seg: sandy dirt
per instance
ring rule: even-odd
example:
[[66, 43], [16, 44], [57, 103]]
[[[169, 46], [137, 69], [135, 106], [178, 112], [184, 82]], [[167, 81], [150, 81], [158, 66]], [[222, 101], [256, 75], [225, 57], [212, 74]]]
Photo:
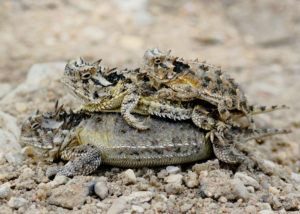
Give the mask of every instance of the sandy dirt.
[[[257, 1], [239, 1], [235, 0], [217, 1], [162, 1], [132, 0], [124, 2], [120, 0], [108, 1], [62, 1], [2, 0], [0, 4], [0, 142], [1, 149], [0, 156], [0, 213], [67, 213], [71, 212], [104, 213], [193, 213], [199, 212], [218, 213], [298, 213], [300, 209], [300, 104], [299, 100], [300, 80], [300, 4], [297, 0], [277, 1], [273, 0]], [[158, 46], [162, 50], [172, 50], [172, 54], [189, 59], [196, 58], [221, 67], [241, 85], [251, 103], [271, 105], [276, 104], [286, 104], [292, 109], [261, 115], [257, 119], [258, 126], [288, 128], [292, 130], [291, 134], [269, 138], [259, 142], [248, 142], [252, 152], [264, 160], [263, 169], [249, 174], [233, 171], [221, 165], [216, 160], [172, 168], [147, 168], [130, 170], [107, 167], [99, 169], [93, 176], [72, 178], [59, 177], [52, 181], [45, 177], [44, 173], [47, 165], [36, 163], [23, 156], [19, 140], [21, 121], [38, 108], [43, 111], [51, 110], [57, 98], [68, 107], [74, 108], [78, 104], [68, 94], [59, 81], [66, 61], [81, 56], [89, 60], [103, 59], [103, 64], [113, 67], [137, 68], [141, 63], [144, 50]], [[70, 201], [70, 195], [74, 196]]]

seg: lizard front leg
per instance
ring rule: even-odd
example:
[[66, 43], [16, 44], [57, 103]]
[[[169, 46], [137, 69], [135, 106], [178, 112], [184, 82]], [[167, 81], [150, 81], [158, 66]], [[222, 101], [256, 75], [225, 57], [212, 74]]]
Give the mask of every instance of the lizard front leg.
[[131, 113], [136, 107], [139, 101], [140, 97], [136, 92], [133, 92], [126, 94], [121, 105], [121, 110], [120, 108], [121, 114], [127, 123], [131, 126], [139, 130], [145, 130], [149, 129], [149, 127], [145, 125], [144, 124], [144, 123], [140, 121], [131, 114]]
[[68, 148], [62, 152], [61, 157], [61, 158], [65, 160], [69, 160], [67, 164], [61, 167], [51, 167], [47, 169], [46, 176], [51, 177], [57, 175], [63, 175], [69, 177], [71, 177], [79, 175], [88, 175], [95, 171], [100, 165], [101, 163], [101, 154], [99, 150], [96, 146], [88, 144], [77, 146], [76, 146], [72, 148]]
[[202, 111], [204, 110], [199, 106], [195, 106], [192, 113], [191, 118], [194, 124], [198, 127], [205, 130], [211, 130], [215, 127], [216, 123], [216, 121], [211, 117], [206, 114], [207, 113]]
[[209, 131], [206, 135], [206, 139], [210, 139], [210, 140], [213, 144], [214, 140], [214, 137], [215, 133], [214, 128], [216, 124], [216, 121], [212, 118], [207, 115], [207, 112], [203, 112], [203, 109], [199, 106], [195, 106], [197, 107], [194, 107], [191, 117], [192, 120], [195, 125], [200, 128], [205, 130]]

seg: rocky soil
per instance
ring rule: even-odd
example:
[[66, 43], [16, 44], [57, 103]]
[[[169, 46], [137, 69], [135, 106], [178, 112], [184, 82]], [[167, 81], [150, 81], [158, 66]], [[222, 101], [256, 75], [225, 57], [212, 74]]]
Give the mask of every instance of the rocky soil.
[[[300, 4], [297, 0], [277, 1], [273, 0], [257, 1], [155, 1], [118, 1], [33, 1], [29, 0], [5, 1], [0, 2], [0, 166], [0, 213], [254, 213], [299, 213], [300, 207], [300, 104], [299, 99], [300, 83]], [[123, 169], [104, 166], [91, 176], [79, 176], [71, 179], [60, 175], [51, 180], [45, 177], [46, 164], [31, 159], [26, 156], [19, 139], [21, 122], [37, 108], [43, 111], [51, 110], [57, 99], [68, 107], [75, 108], [78, 104], [66, 91], [60, 82], [66, 60], [81, 55], [88, 59], [102, 58], [106, 65], [135, 68], [142, 62], [141, 58], [145, 49], [156, 46], [165, 50], [172, 49], [174, 55], [203, 59], [210, 63], [219, 65], [240, 83], [251, 102], [270, 105], [277, 104], [287, 104], [291, 109], [262, 115], [256, 118], [258, 126], [288, 128], [292, 130], [291, 134], [268, 138], [258, 142], [252, 141], [247, 144], [252, 153], [260, 159], [261, 168], [251, 172], [235, 171], [213, 159], [209, 161], [181, 166], [170, 166], [159, 168]]]

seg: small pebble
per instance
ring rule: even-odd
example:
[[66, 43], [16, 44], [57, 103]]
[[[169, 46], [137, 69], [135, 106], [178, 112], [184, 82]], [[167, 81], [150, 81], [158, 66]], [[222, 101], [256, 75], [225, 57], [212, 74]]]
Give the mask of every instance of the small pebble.
[[21, 153], [17, 152], [15, 153], [11, 152], [7, 152], [9, 153], [5, 154], [5, 157], [8, 163], [15, 165], [21, 165], [24, 159], [24, 157]]
[[198, 175], [194, 172], [190, 171], [189, 170], [187, 176], [184, 177], [184, 181], [186, 186], [190, 188], [193, 188], [199, 185]]
[[48, 184], [42, 183], [41, 182], [38, 186], [38, 188], [35, 193], [34, 198], [34, 200], [38, 200], [42, 201], [46, 199], [48, 196], [48, 192], [49, 194], [50, 190], [52, 187], [51, 188]]
[[0, 199], [9, 198], [12, 192], [11, 188], [10, 187], [10, 183], [5, 183], [1, 185], [0, 188]]
[[246, 200], [250, 197], [250, 195], [247, 189], [242, 182], [238, 179], [233, 179], [231, 183], [232, 184], [233, 192], [235, 192], [235, 193], [238, 197], [243, 199]]
[[20, 197], [11, 197], [11, 199], [7, 202], [9, 203], [7, 203], [9, 207], [18, 209], [19, 208], [26, 205], [29, 202], [25, 199]]
[[166, 183], [176, 183], [181, 185], [182, 183], [183, 176], [180, 174], [172, 174], [168, 176], [164, 179]]
[[101, 199], [103, 200], [104, 199], [108, 196], [109, 190], [107, 186], [107, 182], [103, 181], [100, 181], [96, 183], [94, 187], [94, 190], [95, 192], [100, 198]]
[[208, 171], [206, 170], [202, 171], [199, 173], [199, 178], [207, 177], [208, 175]]
[[32, 179], [33, 178], [35, 174], [33, 170], [31, 168], [25, 167], [27, 168], [23, 169], [22, 174], [21, 173], [20, 178], [25, 180], [26, 179]]
[[182, 213], [186, 213], [188, 211], [193, 207], [193, 203], [187, 203], [183, 204], [180, 208], [180, 209]]
[[213, 170], [218, 169], [220, 168], [219, 163], [219, 161], [217, 160], [212, 160], [214, 161], [209, 160], [209, 161], [199, 164], [195, 164], [192, 168], [192, 171], [196, 172], [198, 174], [202, 173], [200, 172], [203, 171], [209, 171]]
[[227, 198], [223, 196], [222, 196], [217, 200], [222, 203], [226, 203], [227, 202]]
[[243, 184], [247, 186], [252, 186], [257, 189], [259, 188], [259, 183], [253, 178], [243, 173], [239, 172], [237, 172], [234, 176], [234, 178], [236, 178], [242, 181]]
[[59, 175], [55, 176], [54, 180], [48, 183], [48, 184], [51, 188], [55, 188], [56, 187], [67, 183], [70, 179], [67, 177], [62, 175]]
[[108, 211], [107, 212], [107, 213], [112, 214], [119, 214], [123, 212], [127, 207], [127, 201], [123, 198], [125, 197], [121, 197], [116, 199], [115, 199], [112, 204]]
[[271, 205], [268, 203], [259, 203], [257, 204], [261, 211], [262, 210], [272, 210]]
[[176, 166], [168, 166], [167, 165], [166, 170], [169, 174], [175, 174], [179, 172], [180, 172], [180, 168]]
[[156, 202], [153, 204], [152, 203], [152, 208], [156, 210], [158, 211], [156, 212], [160, 212], [162, 213], [166, 211], [167, 210], [167, 206], [166, 202], [158, 201]]
[[279, 171], [280, 171], [278, 165], [277, 165], [273, 162], [269, 160], [263, 160], [260, 165], [260, 167], [263, 171], [265, 173], [269, 175], [278, 175]]
[[110, 205], [110, 204], [105, 203], [101, 201], [97, 202], [96, 205], [97, 207], [102, 209], [105, 210], [109, 209]]
[[257, 211], [256, 207], [253, 205], [248, 205], [245, 209], [246, 213], [249, 214], [256, 213]]
[[132, 205], [131, 208], [134, 213], [144, 213], [144, 208], [140, 206], [134, 205]]
[[284, 208], [280, 210], [279, 209], [278, 214], [286, 214], [287, 213], [285, 209]]
[[169, 194], [179, 194], [183, 192], [183, 189], [184, 191], [183, 185], [182, 185], [179, 183], [169, 183], [165, 185], [165, 191]]
[[69, 184], [59, 186], [51, 190], [51, 194], [49, 198], [47, 200], [49, 204], [54, 205], [65, 208], [72, 209], [76, 207], [81, 207], [85, 202], [90, 191], [89, 192], [89, 187], [84, 183], [79, 183], [73, 179], [71, 179], [75, 181], [74, 182]]
[[135, 184], [137, 180], [137, 179], [133, 170], [131, 169], [126, 170], [124, 173], [121, 174], [123, 175], [122, 180], [125, 185], [131, 184]]
[[248, 186], [246, 187], [249, 193], [254, 193], [255, 191], [254, 187], [252, 186]]
[[275, 195], [278, 195], [280, 192], [281, 191], [276, 188], [272, 186], [269, 186], [269, 192]]
[[166, 177], [167, 175], [168, 177], [168, 173], [166, 169], [162, 169], [157, 175], [158, 178], [162, 179]]
[[154, 193], [149, 191], [136, 191], [138, 192], [133, 192], [129, 195], [128, 196], [124, 196], [124, 197], [127, 201], [128, 202], [132, 203], [133, 204], [139, 204], [150, 201], [154, 196]]

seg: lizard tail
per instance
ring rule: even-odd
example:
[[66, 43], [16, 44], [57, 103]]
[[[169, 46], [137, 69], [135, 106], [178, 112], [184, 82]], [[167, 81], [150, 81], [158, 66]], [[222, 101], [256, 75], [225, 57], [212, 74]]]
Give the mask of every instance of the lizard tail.
[[291, 133], [291, 130], [286, 129], [268, 128], [258, 128], [256, 129], [249, 129], [244, 132], [241, 137], [243, 140], [248, 141], [254, 139], [258, 139], [269, 136], [280, 134], [286, 134]]
[[269, 106], [255, 105], [251, 105], [250, 104], [249, 109], [251, 115], [259, 114], [263, 113], [270, 112], [283, 109], [289, 109], [289, 107], [285, 105], [277, 105]]

